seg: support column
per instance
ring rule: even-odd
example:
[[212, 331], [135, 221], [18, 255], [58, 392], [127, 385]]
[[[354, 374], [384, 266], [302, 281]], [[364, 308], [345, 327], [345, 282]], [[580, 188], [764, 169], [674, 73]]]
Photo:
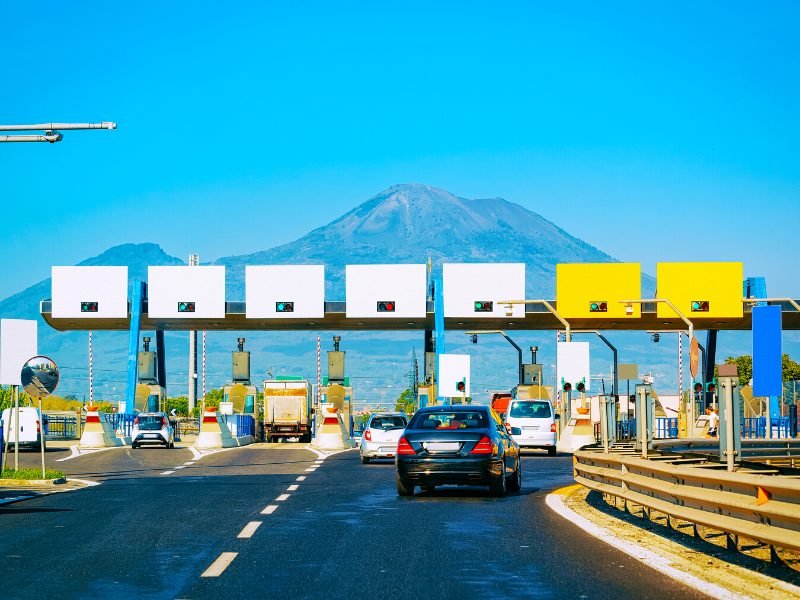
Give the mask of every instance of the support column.
[[137, 383], [138, 369], [138, 349], [142, 311], [144, 300], [146, 296], [146, 284], [142, 281], [137, 279], [133, 281], [130, 308], [130, 319], [129, 342], [125, 413], [130, 414], [134, 414], [135, 397], [135, 391]]

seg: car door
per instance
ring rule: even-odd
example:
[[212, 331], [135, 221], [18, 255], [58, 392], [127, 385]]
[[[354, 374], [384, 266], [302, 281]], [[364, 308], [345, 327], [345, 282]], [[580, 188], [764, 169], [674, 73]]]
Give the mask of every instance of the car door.
[[501, 417], [493, 410], [491, 411], [491, 418], [497, 431], [497, 435], [502, 445], [504, 462], [504, 467], [506, 474], [512, 473], [516, 470], [516, 466], [518, 458], [518, 446], [507, 430]]

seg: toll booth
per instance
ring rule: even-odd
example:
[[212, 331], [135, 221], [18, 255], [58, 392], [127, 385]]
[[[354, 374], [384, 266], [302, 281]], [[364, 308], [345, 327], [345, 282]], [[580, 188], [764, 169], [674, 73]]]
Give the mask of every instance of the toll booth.
[[244, 350], [245, 338], [237, 338], [238, 350], [232, 352], [232, 375], [231, 382], [223, 387], [223, 402], [231, 403], [234, 413], [255, 415], [256, 409], [257, 389], [250, 381], [250, 352]]
[[143, 350], [138, 353], [138, 379], [134, 396], [134, 410], [140, 412], [163, 412], [165, 408], [166, 389], [159, 384], [158, 369], [158, 356], [156, 352], [150, 350], [150, 337], [143, 337]]

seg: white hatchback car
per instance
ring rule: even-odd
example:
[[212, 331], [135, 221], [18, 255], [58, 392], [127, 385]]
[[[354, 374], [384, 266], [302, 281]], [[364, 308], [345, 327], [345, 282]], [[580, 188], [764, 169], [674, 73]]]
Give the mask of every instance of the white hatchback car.
[[174, 448], [174, 432], [173, 428], [169, 422], [167, 415], [163, 412], [150, 412], [146, 413], [139, 413], [135, 419], [133, 429], [131, 435], [132, 442], [131, 447], [135, 449], [143, 445], [162, 445], [166, 448], [170, 449]]
[[556, 456], [556, 426], [553, 408], [551, 402], [545, 399], [536, 399], [532, 400], [511, 400], [505, 419], [510, 433], [521, 448], [534, 448], [547, 449], [549, 456]]
[[390, 413], [378, 413], [371, 415], [362, 436], [360, 448], [361, 463], [369, 463], [372, 458], [393, 458], [396, 453], [398, 441], [407, 425], [408, 419], [404, 413], [394, 412]]

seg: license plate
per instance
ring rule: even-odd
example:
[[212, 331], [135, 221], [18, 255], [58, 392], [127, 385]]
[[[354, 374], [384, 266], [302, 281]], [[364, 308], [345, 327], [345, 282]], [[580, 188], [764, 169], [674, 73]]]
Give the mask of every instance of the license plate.
[[381, 452], [386, 453], [394, 454], [395, 450], [396, 452], [396, 447], [392, 446], [393, 447], [382, 447], [380, 450]]
[[152, 439], [160, 437], [156, 434], [145, 434], [144, 437], [146, 438], [150, 438]]
[[424, 444], [427, 451], [458, 451], [460, 446], [459, 442], [429, 442]]
[[529, 426], [527, 427], [523, 427], [523, 430], [526, 431], [537, 431], [539, 430], [539, 426]]

